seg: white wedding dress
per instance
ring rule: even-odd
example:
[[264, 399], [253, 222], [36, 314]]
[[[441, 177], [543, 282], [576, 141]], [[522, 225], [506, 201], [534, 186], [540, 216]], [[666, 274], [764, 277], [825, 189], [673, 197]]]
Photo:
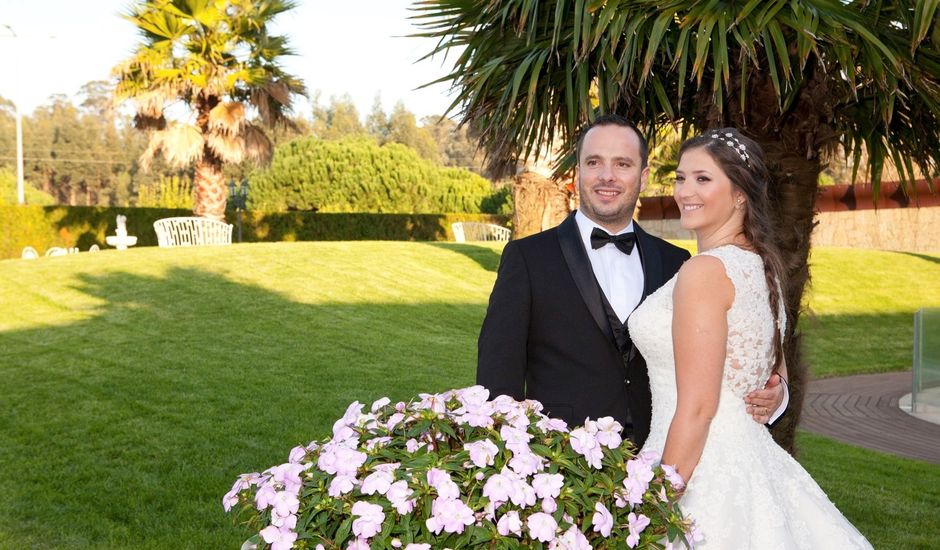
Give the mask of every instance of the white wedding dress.
[[[735, 289], [734, 301], [727, 315], [728, 329], [727, 350], [718, 410], [710, 425], [708, 436], [699, 462], [680, 502], [682, 510], [694, 520], [704, 539], [696, 548], [737, 550], [842, 549], [871, 548], [870, 544], [839, 512], [805, 470], [794, 459], [775, 443], [766, 427], [755, 422], [747, 412], [744, 396], [752, 390], [763, 387], [772, 372], [770, 362], [774, 324], [768, 300], [768, 291], [761, 258], [756, 254], [728, 244], [702, 253], [720, 259]], [[652, 393], [652, 416], [651, 431], [643, 449], [662, 453], [677, 401], [672, 330], [674, 277], [638, 307], [628, 320], [631, 338], [647, 362]]]

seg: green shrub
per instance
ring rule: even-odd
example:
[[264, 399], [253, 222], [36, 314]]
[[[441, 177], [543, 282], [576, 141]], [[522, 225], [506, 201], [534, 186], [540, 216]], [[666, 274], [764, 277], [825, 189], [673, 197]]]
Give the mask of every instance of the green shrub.
[[[5, 169], [0, 169], [0, 206], [7, 205], [14, 205], [18, 203], [18, 199], [16, 175], [12, 171]], [[27, 205], [50, 205], [55, 204], [55, 198], [47, 193], [35, 188], [28, 182], [24, 182], [24, 197]]]
[[159, 180], [151, 183], [142, 185], [139, 190], [137, 203], [137, 207], [176, 208], [192, 209], [194, 202], [191, 180], [187, 177], [161, 175]]
[[[0, 206], [0, 258], [18, 258], [25, 246], [32, 246], [41, 254], [52, 247], [77, 247], [84, 251], [94, 244], [105, 247], [105, 236], [115, 234], [117, 214], [126, 214], [128, 235], [138, 236], [138, 246], [157, 246], [153, 222], [162, 218], [192, 215], [188, 209], [57, 206]], [[406, 240], [433, 241], [454, 239], [449, 224], [459, 221], [475, 221], [505, 225], [507, 217], [482, 214], [381, 214], [357, 213], [266, 212], [249, 211], [243, 213], [243, 241], [373, 240]], [[233, 211], [226, 216], [231, 224], [237, 219]]]
[[338, 140], [324, 140], [313, 138], [300, 138], [278, 147], [270, 169], [255, 172], [251, 177], [252, 189], [248, 199], [252, 208], [265, 211], [283, 211], [292, 210], [330, 212], [418, 213], [454, 212], [463, 213], [499, 213], [505, 201], [488, 180], [465, 169], [440, 167], [420, 158], [414, 150], [400, 144], [392, 143], [380, 146], [369, 137], [349, 137]]

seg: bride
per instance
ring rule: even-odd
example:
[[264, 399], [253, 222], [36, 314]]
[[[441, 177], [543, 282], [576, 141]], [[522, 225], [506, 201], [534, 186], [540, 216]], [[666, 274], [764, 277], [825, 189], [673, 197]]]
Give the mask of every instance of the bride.
[[680, 503], [705, 539], [699, 547], [710, 549], [804, 549], [871, 548], [870, 544], [839, 512], [805, 470], [773, 441], [765, 427], [752, 421], [742, 397], [763, 385], [774, 372], [787, 378], [781, 343], [786, 321], [779, 282], [783, 274], [779, 253], [773, 244], [767, 194], [768, 172], [758, 145], [734, 129], [720, 129], [685, 141], [680, 150], [674, 194], [681, 211], [681, 225], [696, 232], [699, 254], [685, 263], [676, 276], [650, 297], [629, 317], [629, 330], [638, 349], [647, 360], [652, 392], [652, 429], [644, 448], [661, 454], [663, 464], [672, 465], [688, 483]]

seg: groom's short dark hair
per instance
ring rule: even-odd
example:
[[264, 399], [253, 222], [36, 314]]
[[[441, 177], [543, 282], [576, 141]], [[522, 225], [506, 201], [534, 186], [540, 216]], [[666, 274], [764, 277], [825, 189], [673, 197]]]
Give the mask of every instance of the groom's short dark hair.
[[614, 114], [605, 114], [598, 117], [582, 129], [579, 135], [576, 147], [576, 165], [580, 160], [580, 153], [583, 143], [584, 137], [592, 128], [600, 126], [608, 126], [613, 125], [631, 129], [638, 137], [640, 144], [641, 169], [645, 168], [648, 163], [648, 143], [643, 135], [636, 126], [624, 117]]

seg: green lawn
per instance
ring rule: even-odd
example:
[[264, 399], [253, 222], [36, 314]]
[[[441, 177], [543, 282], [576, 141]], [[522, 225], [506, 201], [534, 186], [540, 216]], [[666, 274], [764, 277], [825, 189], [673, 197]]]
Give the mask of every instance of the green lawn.
[[[477, 333], [498, 263], [499, 246], [358, 241], [354, 243], [282, 243], [194, 249], [142, 249], [25, 261], [0, 261], [0, 543], [2, 548], [237, 548], [246, 535], [221, 510], [220, 499], [237, 474], [283, 462], [291, 446], [323, 435], [351, 400], [369, 401], [385, 394], [395, 399], [472, 383]], [[812, 302], [817, 320], [806, 325], [818, 372], [824, 375], [910, 368], [911, 314], [918, 305], [940, 305], [938, 257], [833, 249], [814, 253], [815, 286]], [[915, 548], [940, 538], [940, 524], [930, 521], [940, 499], [940, 467], [871, 453], [812, 436], [802, 436], [803, 461], [837, 503], [879, 547]], [[864, 499], [853, 488], [865, 487]]]

